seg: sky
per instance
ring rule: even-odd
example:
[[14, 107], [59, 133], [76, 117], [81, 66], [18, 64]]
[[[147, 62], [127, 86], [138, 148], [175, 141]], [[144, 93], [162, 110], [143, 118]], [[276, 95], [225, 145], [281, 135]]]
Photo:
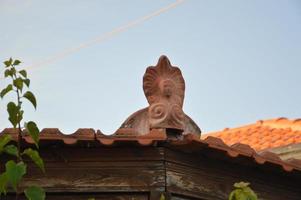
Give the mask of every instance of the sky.
[[[142, 78], [147, 67], [155, 64], [161, 55], [168, 56], [172, 64], [179, 67], [182, 71], [186, 84], [184, 112], [194, 120], [205, 133], [254, 123], [258, 120], [285, 117], [292, 119], [301, 118], [301, 2], [297, 0], [276, 1], [270, 0], [222, 1], [186, 0], [164, 12], [140, 23], [135, 24], [103, 40], [97, 40], [91, 43], [94, 39], [144, 17], [176, 2], [175, 0], [111, 0], [91, 0], [87, 1], [73, 0], [0, 0], [0, 60], [3, 61], [11, 57], [19, 59], [24, 63], [19, 67], [27, 69], [31, 80], [31, 89], [35, 94], [38, 101], [38, 106], [36, 112], [29, 103], [24, 102], [25, 121], [36, 121], [40, 128], [58, 128], [66, 134], [73, 133], [79, 128], [91, 128], [98, 129], [107, 134], [114, 133], [129, 115], [140, 109], [148, 106], [142, 87]], [[11, 126], [7, 120], [6, 103], [15, 97], [12, 94], [0, 101], [0, 130]], [[0, 79], [1, 90], [9, 81]], [[3, 75], [4, 64], [0, 71]], [[80, 47], [73, 52], [69, 50]], [[90, 45], [80, 46], [88, 42]]]

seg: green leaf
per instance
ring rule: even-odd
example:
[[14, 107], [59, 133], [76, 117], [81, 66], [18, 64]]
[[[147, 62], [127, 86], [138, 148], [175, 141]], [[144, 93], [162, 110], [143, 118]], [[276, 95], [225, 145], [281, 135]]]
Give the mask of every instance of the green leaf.
[[237, 189], [235, 189], [231, 192], [229, 196], [229, 200], [257, 200], [257, 196], [253, 190], [249, 187], [248, 187], [250, 184], [246, 182], [238, 182], [240, 183], [235, 183], [234, 186]]
[[257, 200], [257, 196], [253, 190], [249, 187], [245, 187], [244, 189], [243, 187], [243, 192], [247, 195], [248, 199], [249, 200]]
[[16, 70], [13, 66], [11, 69], [11, 74], [15, 76], [16, 74]]
[[232, 191], [229, 196], [228, 200], [235, 200], [235, 191]]
[[44, 163], [39, 154], [38, 151], [34, 150], [30, 148], [29, 148], [25, 150], [24, 151], [22, 154], [22, 155], [26, 155], [31, 158], [32, 161], [44, 172], [45, 172]]
[[20, 70], [19, 73], [25, 78], [27, 78], [27, 74], [26, 70]]
[[20, 78], [18, 78], [13, 81], [13, 85], [18, 88], [18, 89], [22, 91], [23, 87], [23, 79], [19, 77]]
[[36, 109], [37, 104], [36, 103], [36, 99], [32, 92], [28, 91], [22, 96], [27, 99], [31, 102], [35, 109]]
[[5, 195], [6, 195], [7, 182], [8, 182], [7, 174], [6, 173], [2, 173], [0, 176], [0, 198], [2, 193]]
[[9, 76], [11, 76], [13, 79], [13, 77], [16, 73], [16, 69], [13, 67], [9, 69], [6, 69], [4, 73], [5, 78]]
[[12, 124], [14, 127], [15, 128], [16, 128], [17, 122], [17, 117], [18, 109], [16, 105], [12, 102], [11, 102], [7, 104], [7, 110], [9, 114], [9, 120]]
[[11, 66], [13, 60], [11, 59], [13, 58], [8, 59], [10, 60], [4, 61], [5, 66], [7, 67]]
[[23, 79], [23, 81], [26, 85], [28, 88], [30, 84], [30, 79]]
[[31, 121], [25, 124], [27, 125], [25, 127], [32, 139], [34, 140], [35, 144], [37, 147], [38, 149], [39, 135], [39, 130], [36, 124], [34, 123], [36, 122]]
[[32, 186], [28, 188], [24, 191], [26, 197], [27, 197], [28, 200], [44, 200], [46, 195], [45, 196], [45, 192], [43, 188], [36, 186]]
[[17, 186], [21, 180], [22, 178], [26, 173], [26, 165], [22, 162], [17, 163], [17, 164], [12, 160], [11, 160], [7, 162], [5, 166], [6, 168], [6, 172], [8, 180], [8, 182], [12, 185], [14, 190], [17, 191]]
[[8, 86], [1, 91], [0, 96], [2, 98], [9, 92], [13, 90], [13, 88], [12, 84], [9, 84]]
[[18, 157], [18, 150], [16, 146], [14, 145], [7, 145], [6, 147], [5, 145], [4, 152], [10, 155]]
[[12, 74], [10, 69], [6, 69], [4, 73], [4, 77], [7, 78], [5, 77], [11, 76], [12, 78]]
[[0, 155], [4, 149], [4, 148], [11, 140], [12, 139], [10, 135], [4, 135], [0, 137]]
[[12, 75], [16, 75], [16, 69], [13, 67], [12, 66], [11, 71]]
[[9, 102], [7, 105], [7, 110], [9, 114], [9, 120], [12, 124], [14, 127], [15, 129], [19, 121], [20, 117], [19, 115], [20, 111], [20, 107], [18, 106], [13, 102]]
[[21, 61], [16, 59], [13, 63], [13, 65], [18, 65], [22, 62]]

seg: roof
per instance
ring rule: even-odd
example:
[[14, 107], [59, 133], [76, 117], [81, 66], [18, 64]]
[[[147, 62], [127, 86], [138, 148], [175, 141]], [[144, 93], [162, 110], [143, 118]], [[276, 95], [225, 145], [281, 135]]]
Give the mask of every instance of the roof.
[[[277, 170], [288, 172], [296, 172], [301, 173], [301, 160], [292, 159], [289, 161], [282, 161], [276, 154], [269, 152], [258, 153], [248, 145], [237, 143], [230, 146], [226, 145], [221, 139], [209, 136], [205, 139], [200, 139], [196, 134], [189, 134], [180, 136], [168, 131], [167, 129], [153, 129], [148, 134], [142, 135], [136, 135], [133, 129], [127, 129], [123, 128], [118, 130], [115, 134], [109, 136], [101, 133], [101, 131], [92, 129], [78, 129], [75, 133], [68, 135], [63, 134], [57, 129], [43, 129], [40, 134], [40, 147], [45, 148], [50, 144], [70, 146], [103, 147], [103, 146], [116, 147], [118, 148], [121, 145], [144, 146], [163, 146], [187, 153], [199, 153], [208, 157], [243, 164], [258, 166], [277, 168]], [[6, 129], [2, 130], [1, 134], [11, 134], [14, 140], [17, 140], [17, 129]], [[33, 145], [34, 143], [30, 136], [26, 135], [22, 137], [22, 144], [29, 145]]]
[[265, 120], [261, 120], [256, 123], [236, 128], [227, 128], [221, 131], [215, 132], [210, 133], [202, 135], [201, 138], [204, 139], [210, 136], [216, 137], [221, 139], [228, 145], [232, 145], [236, 143], [241, 143], [246, 144], [250, 146], [257, 151], [261, 151], [265, 150], [294, 144], [301, 143], [301, 119], [290, 120], [286, 118], [276, 118], [278, 119]]

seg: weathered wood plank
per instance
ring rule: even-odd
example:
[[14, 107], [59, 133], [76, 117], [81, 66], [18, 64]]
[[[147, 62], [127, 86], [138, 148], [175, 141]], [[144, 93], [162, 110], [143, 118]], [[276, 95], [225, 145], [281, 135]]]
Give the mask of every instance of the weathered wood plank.
[[[176, 164], [170, 163], [166, 163], [167, 177], [167, 191], [168, 191], [174, 194], [180, 194], [196, 198], [223, 200], [226, 199], [226, 195], [219, 190], [214, 190], [218, 188], [210, 185], [214, 184], [219, 184], [219, 182], [212, 183], [207, 180], [194, 169], [188, 168], [185, 166], [180, 166]], [[222, 181], [222, 176], [220, 181]]]
[[[50, 194], [47, 194], [46, 199], [49, 200], [87, 200], [90, 198], [95, 198], [95, 200], [148, 200], [149, 198], [149, 194], [145, 193], [141, 193], [136, 194], [136, 193], [131, 194], [127, 193], [110, 193], [100, 194], [96, 194], [90, 193], [92, 194], [70, 193], [69, 194], [63, 193], [52, 194], [54, 193]], [[15, 196], [13, 195], [9, 195], [2, 199], [5, 200], [15, 200]], [[23, 196], [20, 196], [19, 200], [25, 200], [27, 199]]]
[[269, 199], [278, 200], [289, 199], [296, 200], [300, 198], [301, 192], [295, 184], [301, 185], [301, 179], [292, 179], [291, 177], [276, 173], [263, 171], [259, 168], [250, 167], [246, 166], [242, 166], [224, 161], [207, 158], [203, 158], [197, 155], [185, 154], [170, 150], [166, 150], [166, 157], [167, 191], [176, 194], [182, 194], [184, 195], [202, 199], [210, 199], [219, 200], [226, 199], [232, 188], [233, 183], [241, 181], [251, 182], [252, 188], [257, 192], [262, 199]]
[[171, 200], [204, 200], [204, 199], [189, 197], [180, 196], [176, 195], [173, 195], [171, 198]]
[[129, 162], [117, 162], [119, 163], [111, 162], [94, 162], [92, 163], [88, 162], [80, 163], [76, 162], [60, 163], [52, 163], [51, 165], [46, 162], [46, 174], [43, 175], [39, 170], [31, 165], [29, 167], [28, 173], [25, 177], [22, 185], [39, 185], [45, 188], [49, 192], [95, 192], [128, 191], [148, 191], [155, 188], [165, 187], [164, 168], [163, 163], [159, 161], [144, 161], [136, 162], [133, 161]]
[[39, 185], [45, 188], [47, 192], [131, 192], [157, 190], [163, 191], [165, 187], [164, 153], [163, 148], [153, 147], [134, 146], [134, 147], [123, 146], [116, 148], [112, 147], [82, 148], [47, 146], [49, 147], [42, 147], [40, 151], [45, 163], [46, 173], [44, 174], [34, 165], [29, 163], [28, 168], [28, 174], [25, 176], [21, 186], [24, 187], [27, 185]]
[[90, 162], [95, 161], [99, 162], [111, 161], [117, 162], [118, 161], [134, 161], [151, 160], [155, 161], [155, 160], [159, 161], [164, 159], [164, 148], [160, 147], [144, 147], [142, 146], [138, 147], [134, 146], [134, 147], [122, 146], [117, 148], [111, 147], [84, 148], [76, 147], [61, 147], [51, 146], [47, 147], [43, 146], [40, 149], [40, 153], [43, 158], [46, 162], [55, 162], [59, 161], [64, 162], [72, 161], [77, 162]]

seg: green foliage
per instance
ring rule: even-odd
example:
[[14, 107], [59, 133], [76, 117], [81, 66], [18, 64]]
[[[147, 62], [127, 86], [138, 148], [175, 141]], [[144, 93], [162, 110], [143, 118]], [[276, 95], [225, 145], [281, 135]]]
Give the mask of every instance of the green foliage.
[[22, 155], [26, 155], [31, 158], [32, 161], [44, 172], [45, 172], [44, 163], [39, 154], [38, 151], [34, 150], [30, 148], [26, 149], [22, 154]]
[[6, 171], [8, 182], [9, 183], [12, 185], [14, 190], [17, 191], [17, 186], [19, 182], [20, 182], [22, 178], [26, 173], [26, 166], [23, 162], [15, 163], [15, 161], [11, 160], [7, 162], [5, 166], [6, 170]]
[[22, 62], [21, 61], [16, 59], [13, 63], [13, 65], [18, 65]]
[[33, 93], [29, 91], [28, 91], [22, 96], [27, 99], [31, 102], [35, 109], [36, 109], [37, 104], [36, 103], [36, 99]]
[[2, 193], [5, 194], [6, 194], [6, 189], [8, 180], [7, 178], [7, 174], [6, 173], [0, 174], [0, 197]]
[[13, 67], [10, 68], [5, 70], [4, 74], [5, 78], [9, 76], [12, 78], [16, 75], [16, 69]]
[[26, 129], [33, 140], [34, 140], [35, 144], [37, 147], [38, 149], [39, 135], [39, 130], [36, 124], [34, 123], [36, 122], [31, 121], [27, 123], [26, 122], [25, 127]]
[[163, 193], [162, 195], [161, 193], [160, 200], [165, 200], [165, 197]]
[[11, 66], [13, 62], [12, 58], [8, 59], [10, 60], [4, 61], [5, 67], [10, 67]]
[[5, 147], [11, 140], [11, 136], [9, 135], [4, 135], [0, 137], [0, 154], [1, 154]]
[[12, 84], [9, 84], [8, 86], [1, 91], [0, 96], [2, 98], [8, 93], [13, 90], [13, 88]]
[[9, 120], [12, 124], [15, 129], [22, 119], [23, 117], [23, 111], [21, 110], [21, 106], [17, 105], [13, 102], [9, 102], [7, 105], [7, 110], [9, 114]]
[[[18, 194], [21, 192], [18, 186], [22, 180], [23, 177], [26, 173], [27, 166], [23, 159], [24, 156], [29, 157], [33, 163], [34, 163], [45, 173], [44, 163], [39, 154], [39, 152], [31, 148], [27, 148], [22, 153], [21, 144], [21, 136], [22, 138], [24, 127], [38, 149], [39, 135], [39, 129], [35, 122], [29, 121], [28, 123], [24, 122], [25, 126], [21, 128], [21, 121], [23, 120], [22, 99], [28, 100], [34, 107], [36, 110], [37, 104], [35, 96], [31, 91], [27, 91], [23, 94], [24, 85], [26, 85], [28, 89], [30, 84], [30, 79], [28, 79], [26, 70], [17, 71], [15, 67], [21, 63], [22, 61], [10, 59], [4, 62], [5, 66], [4, 77], [12, 79], [12, 83], [7, 85], [0, 93], [1, 99], [11, 92], [16, 92], [16, 102], [9, 102], [7, 105], [8, 118], [14, 128], [17, 128], [18, 134], [17, 146], [10, 144], [11, 139], [12, 139], [10, 135], [4, 135], [0, 136], [0, 155], [4, 153], [8, 155], [13, 156], [16, 160], [10, 160], [5, 163], [5, 171], [0, 174], [0, 200], [2, 194], [6, 195], [7, 189], [10, 186], [16, 193], [16, 199], [18, 199]], [[30, 200], [45, 200], [45, 191], [41, 188], [37, 186], [31, 186], [24, 190], [25, 196]]]
[[20, 77], [17, 78], [13, 80], [13, 85], [18, 89], [21, 91], [22, 91], [23, 87], [23, 79]]
[[45, 193], [44, 189], [40, 187], [36, 186], [32, 186], [28, 188], [24, 191], [26, 197], [27, 197], [28, 200], [44, 200], [46, 196]]
[[257, 200], [257, 196], [253, 190], [248, 186], [251, 184], [244, 182], [239, 182], [234, 184], [235, 189], [231, 192], [229, 196], [229, 200]]
[[24, 70], [20, 70], [19, 73], [25, 78], [27, 78], [27, 72]]
[[10, 155], [17, 157], [19, 156], [18, 153], [18, 148], [14, 145], [10, 144], [12, 145], [6, 145], [4, 148], [4, 152]]
[[23, 79], [23, 81], [28, 88], [30, 84], [30, 79]]

